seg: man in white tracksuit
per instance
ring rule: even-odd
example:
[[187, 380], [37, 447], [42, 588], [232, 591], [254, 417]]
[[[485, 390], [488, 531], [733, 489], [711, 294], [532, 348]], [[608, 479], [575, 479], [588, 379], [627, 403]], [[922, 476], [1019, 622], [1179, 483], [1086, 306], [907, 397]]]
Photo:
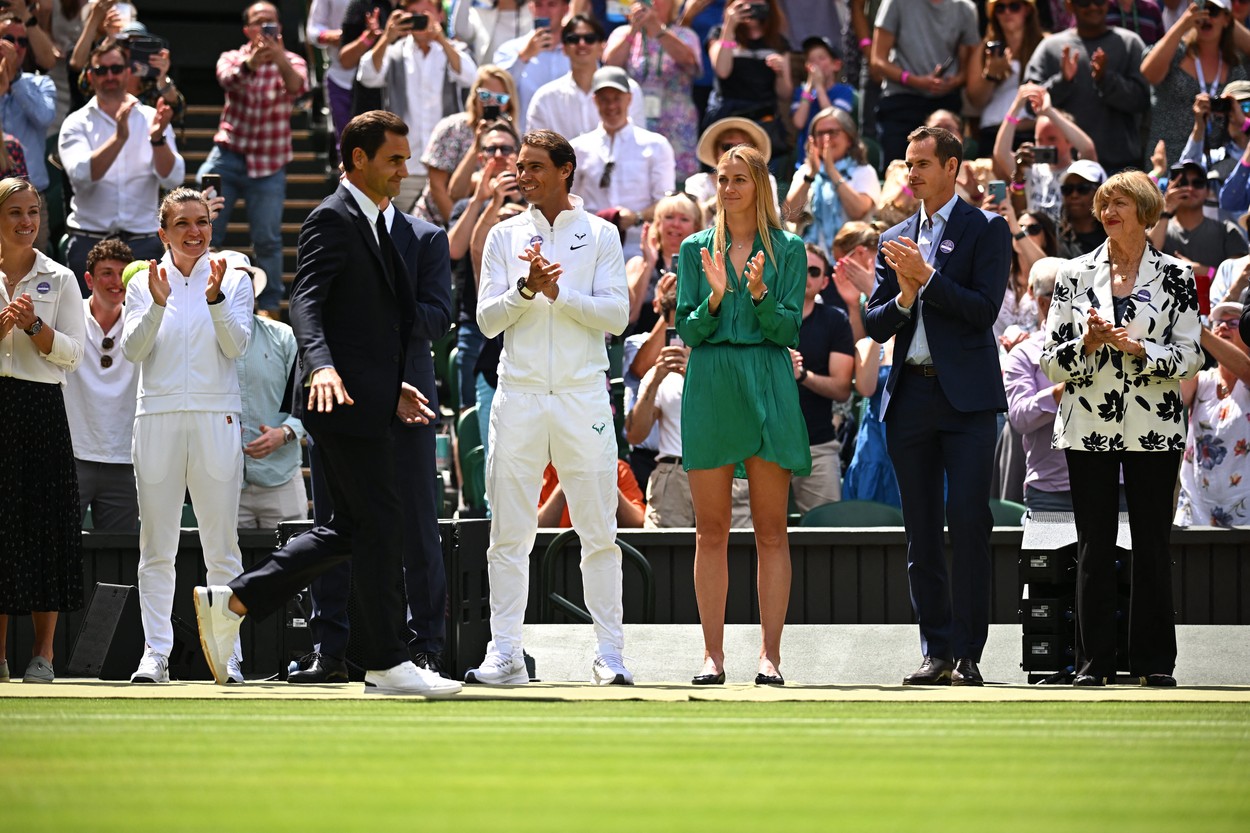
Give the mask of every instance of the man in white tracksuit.
[[[243, 571], [237, 532], [238, 502], [243, 470], [240, 387], [235, 360], [246, 351], [252, 327], [252, 282], [249, 274], [207, 254], [211, 232], [207, 206], [199, 192], [180, 187], [167, 196], [161, 206], [161, 237], [169, 249], [157, 266], [158, 277], [144, 269], [128, 282], [121, 347], [126, 359], [139, 365], [138, 397], [132, 449], [141, 518], [139, 575], [140, 605], [146, 648], [131, 682], [168, 683], [168, 659], [173, 646], [172, 613], [182, 503], [188, 488], [194, 505], [209, 584], [223, 584]], [[229, 668], [232, 681], [243, 682], [237, 647]]]
[[575, 151], [563, 137], [551, 131], [535, 131], [525, 135], [517, 162], [517, 185], [531, 208], [491, 229], [482, 259], [477, 321], [486, 338], [504, 333], [498, 389], [490, 416], [486, 487], [493, 515], [488, 553], [492, 640], [481, 666], [466, 673], [466, 683], [515, 684], [528, 682], [523, 656], [522, 625], [527, 602], [529, 558], [537, 528], [537, 501], [545, 467], [552, 462], [565, 488], [571, 520], [581, 539], [584, 595], [598, 642], [591, 678], [596, 684], [632, 684], [633, 678], [622, 662], [621, 552], [616, 543], [617, 445], [606, 380], [605, 332], [620, 334], [628, 323], [628, 292], [619, 233], [613, 225], [584, 211], [581, 199], [568, 193], [576, 165]]

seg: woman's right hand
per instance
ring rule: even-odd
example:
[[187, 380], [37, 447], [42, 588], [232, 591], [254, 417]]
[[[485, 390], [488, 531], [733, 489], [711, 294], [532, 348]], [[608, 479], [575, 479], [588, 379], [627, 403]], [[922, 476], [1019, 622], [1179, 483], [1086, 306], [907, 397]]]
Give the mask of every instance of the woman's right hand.
[[644, 222], [641, 231], [641, 253], [644, 260], [648, 265], [653, 266], [658, 261], [659, 255], [659, 248], [652, 238], [651, 229], [652, 224], [649, 222]]
[[1087, 327], [1083, 339], [1084, 348], [1086, 353], [1093, 353], [1104, 344], [1108, 343], [1111, 336], [1112, 324], [1103, 318], [1096, 309], [1090, 308], [1087, 317]]
[[705, 276], [711, 290], [711, 300], [713, 305], [718, 307], [722, 298], [728, 289], [728, 283], [725, 258], [722, 252], [713, 253], [705, 247], [701, 252], [702, 265]]
[[148, 288], [155, 304], [165, 307], [171, 291], [171, 287], [166, 271], [156, 260], [150, 260], [148, 266]]

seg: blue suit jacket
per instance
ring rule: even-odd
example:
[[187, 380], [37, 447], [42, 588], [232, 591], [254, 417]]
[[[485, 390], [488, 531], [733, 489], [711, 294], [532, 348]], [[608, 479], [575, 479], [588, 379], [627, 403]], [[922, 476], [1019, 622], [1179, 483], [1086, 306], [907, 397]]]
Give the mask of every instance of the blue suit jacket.
[[429, 400], [429, 406], [437, 414], [439, 410], [431, 343], [447, 334], [452, 320], [451, 277], [448, 237], [441, 228], [402, 212], [396, 211], [391, 228], [392, 240], [404, 263], [415, 301], [415, 316], [406, 352], [403, 380], [420, 390]]
[[[985, 410], [1006, 411], [1007, 405], [1000, 369], [997, 342], [991, 329], [1003, 302], [1011, 265], [1011, 239], [1007, 222], [998, 215], [977, 209], [960, 199], [955, 203], [932, 260], [935, 271], [923, 291], [921, 307], [928, 343], [942, 391], [955, 409], [966, 413]], [[916, 327], [915, 318], [904, 315], [894, 302], [899, 293], [899, 280], [879, 249], [876, 266], [876, 287], [868, 304], [865, 319], [866, 332], [880, 344], [895, 336], [894, 361], [883, 394], [881, 413], [884, 420]], [[883, 233], [880, 242], [906, 237], [915, 242], [919, 238], [919, 213]]]

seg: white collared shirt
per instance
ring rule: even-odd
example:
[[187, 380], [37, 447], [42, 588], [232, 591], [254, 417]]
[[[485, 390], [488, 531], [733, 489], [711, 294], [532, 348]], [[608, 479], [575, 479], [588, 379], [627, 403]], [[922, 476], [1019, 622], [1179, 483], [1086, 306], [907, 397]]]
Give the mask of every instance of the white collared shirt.
[[[926, 229], [927, 207], [922, 204], [921, 208], [919, 230], [916, 242], [926, 262], [932, 264], [934, 255], [934, 250], [942, 239], [944, 231], [958, 196], [954, 196], [932, 215], [932, 229]], [[921, 307], [925, 287], [921, 286], [913, 309], [909, 310], [899, 307], [910, 316], [914, 312], [921, 315], [917, 319], [915, 332], [909, 345], [904, 363], [921, 365], [932, 364], [932, 358], [927, 339]]]
[[[131, 447], [137, 395], [138, 367], [123, 357], [121, 340], [125, 316], [121, 314], [107, 333], [91, 314], [90, 298], [82, 300], [85, 324], [83, 361], [75, 372], [68, 375], [64, 391], [65, 405], [76, 460], [127, 465], [132, 463]], [[111, 357], [111, 365], [105, 369], [101, 363], [103, 355]], [[103, 348], [104, 338], [111, 338], [113, 346], [107, 350]]]
[[376, 227], [377, 220], [380, 212], [379, 206], [346, 178], [340, 180], [347, 189], [363, 212], [373, 234], [375, 243], [379, 242]]
[[[551, 130], [571, 140], [598, 127], [600, 118], [592, 92], [582, 90], [575, 81], [571, 71], [565, 75], [540, 87], [535, 93], [528, 106], [526, 118], [527, 131], [546, 129]], [[644, 95], [639, 85], [632, 79], [628, 79], [632, 98], [629, 110], [630, 120], [636, 124], [646, 124]]]
[[528, 62], [522, 62], [519, 57], [530, 37], [528, 33], [512, 39], [501, 45], [494, 55], [492, 63], [508, 72], [513, 78], [518, 89], [517, 113], [521, 122], [518, 126], [518, 132], [524, 134], [528, 128], [525, 118], [530, 100], [541, 86], [570, 72], [570, 62], [562, 48], [543, 50]]
[[174, 163], [166, 177], [157, 176], [154, 164], [154, 149], [149, 140], [149, 128], [155, 116], [155, 109], [135, 103], [128, 116], [129, 136], [116, 158], [101, 178], [93, 181], [91, 177], [91, 158], [96, 151], [117, 133], [117, 121], [100, 109], [94, 96], [86, 105], [66, 117], [59, 136], [58, 149], [62, 164], [73, 185], [74, 192], [67, 224], [72, 229], [101, 232], [126, 232], [134, 234], [155, 234], [159, 226], [158, 217], [160, 189], [172, 189], [184, 183], [186, 172], [185, 160], [177, 151], [174, 133], [169, 125], [164, 130], [165, 139], [174, 155]]
[[[26, 293], [31, 296], [36, 316], [55, 332], [52, 348], [47, 355], [42, 354], [28, 335], [15, 325], [0, 342], [0, 375], [36, 382], [65, 385], [67, 372], [76, 369], [82, 360], [85, 331], [81, 293], [73, 273], [36, 250], [33, 267], [17, 285], [14, 293], [17, 298]], [[12, 302], [0, 280], [0, 308]]]

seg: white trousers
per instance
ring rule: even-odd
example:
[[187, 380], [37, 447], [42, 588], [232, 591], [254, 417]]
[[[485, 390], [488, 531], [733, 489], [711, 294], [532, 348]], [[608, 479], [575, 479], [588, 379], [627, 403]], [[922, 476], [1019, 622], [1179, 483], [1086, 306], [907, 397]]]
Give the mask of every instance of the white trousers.
[[537, 509], [543, 474], [548, 461], [554, 465], [567, 499], [570, 519], [581, 541], [581, 568], [586, 606], [592, 616], [599, 654], [619, 654], [623, 651], [621, 553], [616, 543], [617, 473], [617, 444], [607, 388], [574, 393], [534, 394], [497, 390], [489, 421], [489, 455], [486, 468], [486, 489], [492, 512], [488, 565], [494, 650], [507, 656], [522, 652], [522, 627], [528, 599], [530, 556], [537, 532]]
[[[172, 613], [181, 518], [185, 492], [189, 490], [198, 521], [200, 538], [209, 585], [224, 585], [243, 571], [236, 527], [243, 461], [239, 414], [195, 412], [177, 412], [136, 416], [132, 448], [140, 512], [140, 560], [138, 570], [141, 614], [147, 647], [168, 657], [173, 647]], [[235, 656], [241, 655], [236, 642]]]

